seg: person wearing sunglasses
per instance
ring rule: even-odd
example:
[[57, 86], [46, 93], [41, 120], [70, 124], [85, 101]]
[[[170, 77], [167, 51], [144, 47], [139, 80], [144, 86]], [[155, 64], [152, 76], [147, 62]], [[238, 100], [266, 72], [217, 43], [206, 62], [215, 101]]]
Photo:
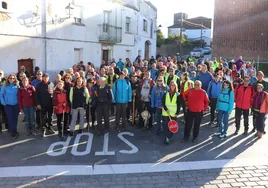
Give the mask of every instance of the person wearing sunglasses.
[[25, 73], [26, 77], [29, 78], [30, 78], [29, 72], [26, 70], [25, 66], [21, 66], [19, 72], [17, 73], [17, 77], [16, 77], [19, 81], [20, 79], [19, 75], [20, 77], [20, 73]]
[[262, 84], [256, 84], [257, 92], [254, 94], [252, 103], [253, 109], [253, 124], [255, 129], [256, 127], [257, 131], [256, 135], [259, 139], [266, 133], [265, 130], [265, 124], [266, 116], [268, 113], [268, 93], [264, 91], [264, 88]]
[[162, 106], [163, 108], [162, 100], [164, 96], [164, 94], [168, 92], [169, 87], [168, 86], [164, 84], [164, 80], [163, 76], [159, 76], [157, 80], [157, 84], [153, 87], [151, 95], [151, 105], [152, 113], [155, 114], [157, 125], [157, 130], [156, 134], [159, 135], [163, 129], [162, 122], [161, 124], [162, 118]]
[[18, 92], [19, 86], [18, 86], [16, 77], [14, 74], [10, 74], [7, 79], [6, 83], [3, 86], [2, 84], [0, 95], [1, 104], [4, 106], [6, 114], [7, 114], [8, 122], [9, 124], [8, 131], [11, 135], [11, 137], [16, 138], [20, 135], [19, 134], [17, 131], [17, 125], [19, 112], [18, 103]]
[[248, 134], [249, 124], [249, 111], [251, 104], [252, 98], [254, 93], [253, 86], [250, 85], [250, 78], [249, 76], [245, 76], [244, 80], [244, 84], [238, 85], [235, 88], [235, 101], [236, 105], [235, 114], [235, 120], [236, 130], [234, 134], [237, 135], [239, 131], [240, 127], [241, 117], [243, 113], [244, 125], [244, 135], [246, 135]]
[[226, 138], [229, 124], [228, 125], [229, 116], [231, 113], [233, 109], [234, 105], [234, 95], [233, 88], [231, 82], [227, 81], [224, 81], [222, 85], [222, 89], [220, 94], [217, 100], [216, 109], [218, 112], [218, 132], [213, 135], [218, 136], [221, 138]]
[[[2, 132], [2, 124], [5, 124], [5, 128], [8, 129], [8, 123], [7, 114], [6, 114], [4, 106], [3, 106], [0, 101], [0, 132]], [[1, 92], [1, 88], [6, 82], [6, 78], [4, 77], [4, 73], [1, 69], [0, 72], [0, 90]]]

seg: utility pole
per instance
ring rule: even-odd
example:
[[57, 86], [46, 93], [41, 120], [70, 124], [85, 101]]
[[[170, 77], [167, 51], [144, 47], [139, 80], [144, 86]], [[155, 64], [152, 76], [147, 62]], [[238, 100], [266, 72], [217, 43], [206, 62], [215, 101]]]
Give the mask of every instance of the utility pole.
[[183, 13], [181, 12], [180, 26], [180, 47], [179, 45], [180, 54], [181, 56], [182, 49], [181, 51], [182, 47], [182, 35], [183, 21]]
[[201, 38], [200, 36], [201, 49], [203, 46], [203, 20], [201, 23]]

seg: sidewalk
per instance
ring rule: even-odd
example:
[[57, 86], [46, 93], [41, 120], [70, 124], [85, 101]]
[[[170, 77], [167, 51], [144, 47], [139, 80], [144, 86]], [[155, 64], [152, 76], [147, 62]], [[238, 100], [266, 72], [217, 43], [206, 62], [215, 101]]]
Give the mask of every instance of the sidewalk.
[[46, 177], [13, 178], [0, 178], [0, 187], [16, 187], [20, 188], [29, 187], [41, 187], [48, 188], [61, 187], [66, 188], [75, 187], [85, 188], [97, 188], [110, 187], [119, 188], [123, 187], [130, 188], [148, 188], [152, 187], [167, 188], [177, 187], [184, 188], [188, 187], [189, 188], [201, 187], [206, 188], [216, 188], [239, 187], [254, 187], [263, 188], [268, 187], [268, 166], [248, 166], [248, 167], [213, 169], [190, 171], [169, 172], [147, 173], [134, 174], [112, 175], [81, 176], [63, 176], [59, 175]]

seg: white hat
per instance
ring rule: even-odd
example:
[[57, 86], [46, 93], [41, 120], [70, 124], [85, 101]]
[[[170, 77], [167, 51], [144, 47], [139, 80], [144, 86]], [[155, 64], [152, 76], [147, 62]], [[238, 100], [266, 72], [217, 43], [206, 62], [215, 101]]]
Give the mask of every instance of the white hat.
[[233, 59], [230, 61], [233, 63], [236, 61]]

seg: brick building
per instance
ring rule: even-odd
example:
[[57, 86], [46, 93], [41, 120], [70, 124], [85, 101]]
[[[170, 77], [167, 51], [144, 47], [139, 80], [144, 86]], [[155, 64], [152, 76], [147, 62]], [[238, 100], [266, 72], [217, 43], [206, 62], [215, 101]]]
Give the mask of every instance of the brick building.
[[232, 58], [237, 58], [240, 54], [245, 58], [243, 59], [256, 60], [260, 56], [260, 61], [268, 61], [268, 0], [215, 0], [214, 21], [213, 48], [213, 56], [220, 56]]

